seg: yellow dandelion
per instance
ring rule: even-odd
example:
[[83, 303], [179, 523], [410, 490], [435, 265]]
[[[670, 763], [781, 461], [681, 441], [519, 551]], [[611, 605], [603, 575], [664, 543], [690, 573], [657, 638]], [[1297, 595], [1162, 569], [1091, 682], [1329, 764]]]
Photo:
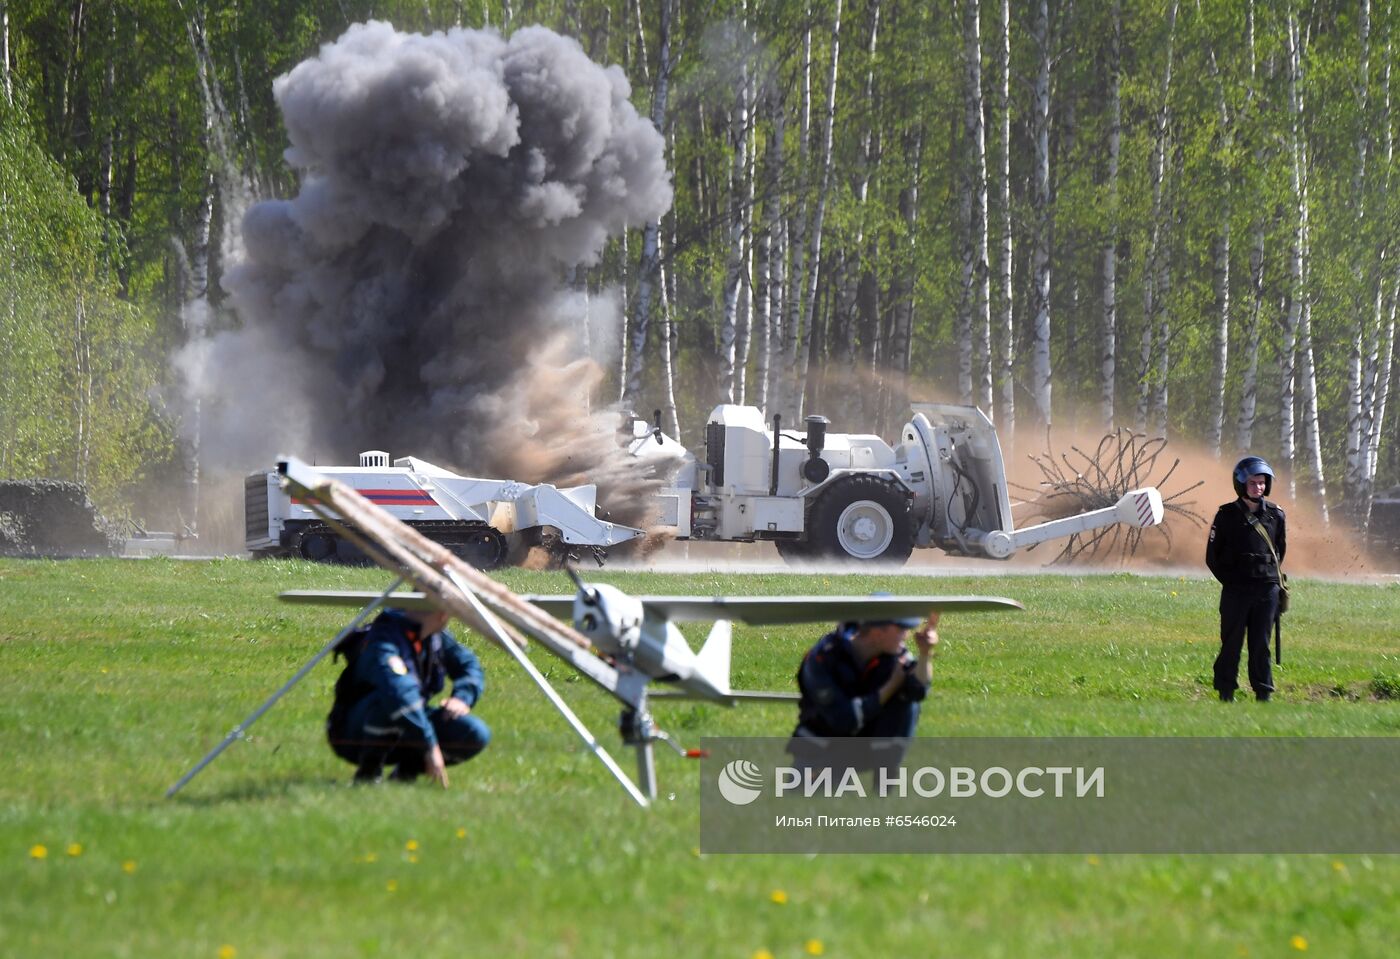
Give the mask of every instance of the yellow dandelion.
[[364, 863], [373, 863], [377, 862], [377, 853], [373, 852], [368, 852], [363, 858]]
[[697, 846], [691, 848], [691, 853], [692, 857], [697, 858], [701, 858], [702, 854], [700, 848]]
[[1243, 944], [1238, 944], [1236, 951], [1238, 956], [1247, 957], [1249, 954], [1249, 950], [1247, 946]]
[[464, 827], [460, 827], [456, 829], [455, 836], [459, 839], [465, 839], [467, 835], [467, 831]]
[[1302, 951], [1306, 951], [1309, 945], [1307, 939], [1300, 935], [1294, 934], [1290, 940], [1290, 944], [1295, 950]]
[[398, 888], [398, 882], [392, 879], [387, 881], [385, 890], [391, 893], [396, 892]]
[[29, 849], [29, 854], [32, 859], [39, 860], [43, 860], [47, 858], [48, 852], [47, 848], [42, 844], [35, 844]]
[[409, 839], [405, 845], [405, 849], [411, 852], [413, 852], [419, 849], [419, 842], [415, 839]]
[[135, 860], [127, 859], [120, 865], [123, 872], [129, 875], [134, 873], [137, 869], [137, 864]]
[[411, 864], [417, 864], [419, 861], [419, 856], [416, 854], [408, 854], [407, 861]]
[[1098, 866], [1100, 863], [1100, 858], [1096, 855], [1091, 854], [1086, 857], [1086, 863], [1092, 866]]
[[76, 857], [82, 855], [83, 849], [81, 843], [73, 842], [67, 845], [66, 850], [66, 854], [71, 857]]
[[233, 959], [237, 955], [237, 951], [235, 947], [231, 945], [226, 944], [219, 947], [217, 954], [219, 959]]
[[1174, 590], [1169, 594], [1173, 597], [1174, 597], [1178, 596], [1178, 592]]
[[1346, 865], [1340, 861], [1333, 861], [1331, 865], [1335, 872], [1341, 873], [1346, 871]]
[[770, 901], [779, 905], [785, 905], [788, 901], [788, 897], [785, 891], [781, 889], [774, 889], [770, 895]]
[[808, 939], [804, 945], [804, 951], [809, 955], [816, 956], [820, 956], [824, 954], [824, 946], [820, 939]]
[[768, 949], [760, 948], [753, 953], [751, 959], [774, 959], [773, 955]]

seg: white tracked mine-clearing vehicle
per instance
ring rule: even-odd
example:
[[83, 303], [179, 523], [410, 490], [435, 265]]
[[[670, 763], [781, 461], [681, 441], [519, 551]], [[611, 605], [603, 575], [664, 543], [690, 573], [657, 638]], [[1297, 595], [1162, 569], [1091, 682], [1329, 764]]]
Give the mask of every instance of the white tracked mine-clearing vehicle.
[[938, 548], [951, 555], [1003, 559], [1020, 549], [1120, 522], [1140, 528], [1161, 523], [1165, 511], [1160, 493], [1152, 487], [1128, 491], [1112, 506], [1019, 529], [1014, 527], [1002, 455], [995, 428], [979, 408], [944, 404], [913, 404], [914, 415], [894, 447], [874, 435], [829, 433], [826, 417], [806, 416], [806, 432], [784, 431], [776, 415], [770, 428], [757, 407], [724, 404], [713, 409], [706, 427], [703, 460], [685, 452], [656, 426], [635, 419], [628, 449], [640, 457], [680, 458], [670, 486], [662, 491], [661, 526], [673, 528], [678, 539], [736, 542], [771, 541], [789, 563], [826, 562], [904, 564], [914, 548]]
[[[605, 521], [597, 516], [595, 485], [559, 489], [551, 485], [465, 477], [412, 456], [390, 460], [386, 451], [361, 452], [358, 467], [318, 467], [321, 474], [341, 481], [395, 517], [483, 571], [520, 563], [531, 547], [545, 547], [556, 562], [591, 554], [601, 565], [606, 549], [642, 536], [644, 530]], [[256, 556], [287, 556], [327, 562], [365, 562], [358, 548], [322, 520], [311, 508], [282, 490], [276, 470], [251, 474], [245, 478], [245, 546]]]

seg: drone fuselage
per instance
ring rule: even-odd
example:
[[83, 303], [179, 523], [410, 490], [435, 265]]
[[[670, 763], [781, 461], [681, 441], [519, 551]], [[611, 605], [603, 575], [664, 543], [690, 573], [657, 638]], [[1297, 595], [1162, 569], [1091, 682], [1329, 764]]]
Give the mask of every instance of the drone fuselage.
[[580, 590], [574, 601], [573, 626], [603, 655], [639, 671], [651, 679], [675, 684], [686, 691], [707, 699], [727, 702], [729, 695], [729, 623], [718, 620], [699, 656], [694, 652], [680, 630], [666, 618], [645, 606], [642, 601], [606, 584], [595, 584]]

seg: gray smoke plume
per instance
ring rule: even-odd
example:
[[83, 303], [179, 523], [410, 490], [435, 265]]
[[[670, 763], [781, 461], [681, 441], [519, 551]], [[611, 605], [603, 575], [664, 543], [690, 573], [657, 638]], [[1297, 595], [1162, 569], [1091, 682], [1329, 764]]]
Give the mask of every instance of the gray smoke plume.
[[184, 367], [201, 372], [206, 450], [240, 471], [268, 468], [278, 451], [347, 464], [358, 450], [376, 448], [421, 457], [471, 474], [536, 482], [614, 484], [611, 500], [627, 499], [630, 470], [621, 459], [610, 420], [588, 412], [587, 391], [600, 375], [578, 345], [587, 310], [616, 309], [613, 297], [586, 298], [563, 282], [575, 267], [595, 265], [609, 237], [665, 213], [673, 197], [660, 134], [630, 104], [630, 86], [619, 68], [592, 63], [577, 42], [541, 27], [525, 28], [505, 39], [493, 32], [458, 29], [427, 35], [401, 33], [385, 22], [356, 24], [273, 85], [291, 145], [284, 155], [301, 177], [297, 197], [254, 205], [243, 220], [244, 259], [227, 272], [224, 285], [243, 325], [192, 348]]

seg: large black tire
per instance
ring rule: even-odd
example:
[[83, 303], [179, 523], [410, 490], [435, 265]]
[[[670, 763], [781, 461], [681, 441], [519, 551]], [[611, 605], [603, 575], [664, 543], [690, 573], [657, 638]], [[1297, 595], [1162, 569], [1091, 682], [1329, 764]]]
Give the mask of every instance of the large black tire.
[[871, 476], [849, 476], [834, 483], [819, 494], [808, 515], [808, 541], [810, 552], [819, 559], [836, 562], [898, 566], [904, 564], [912, 553], [914, 533], [910, 509], [910, 499], [892, 484]]

